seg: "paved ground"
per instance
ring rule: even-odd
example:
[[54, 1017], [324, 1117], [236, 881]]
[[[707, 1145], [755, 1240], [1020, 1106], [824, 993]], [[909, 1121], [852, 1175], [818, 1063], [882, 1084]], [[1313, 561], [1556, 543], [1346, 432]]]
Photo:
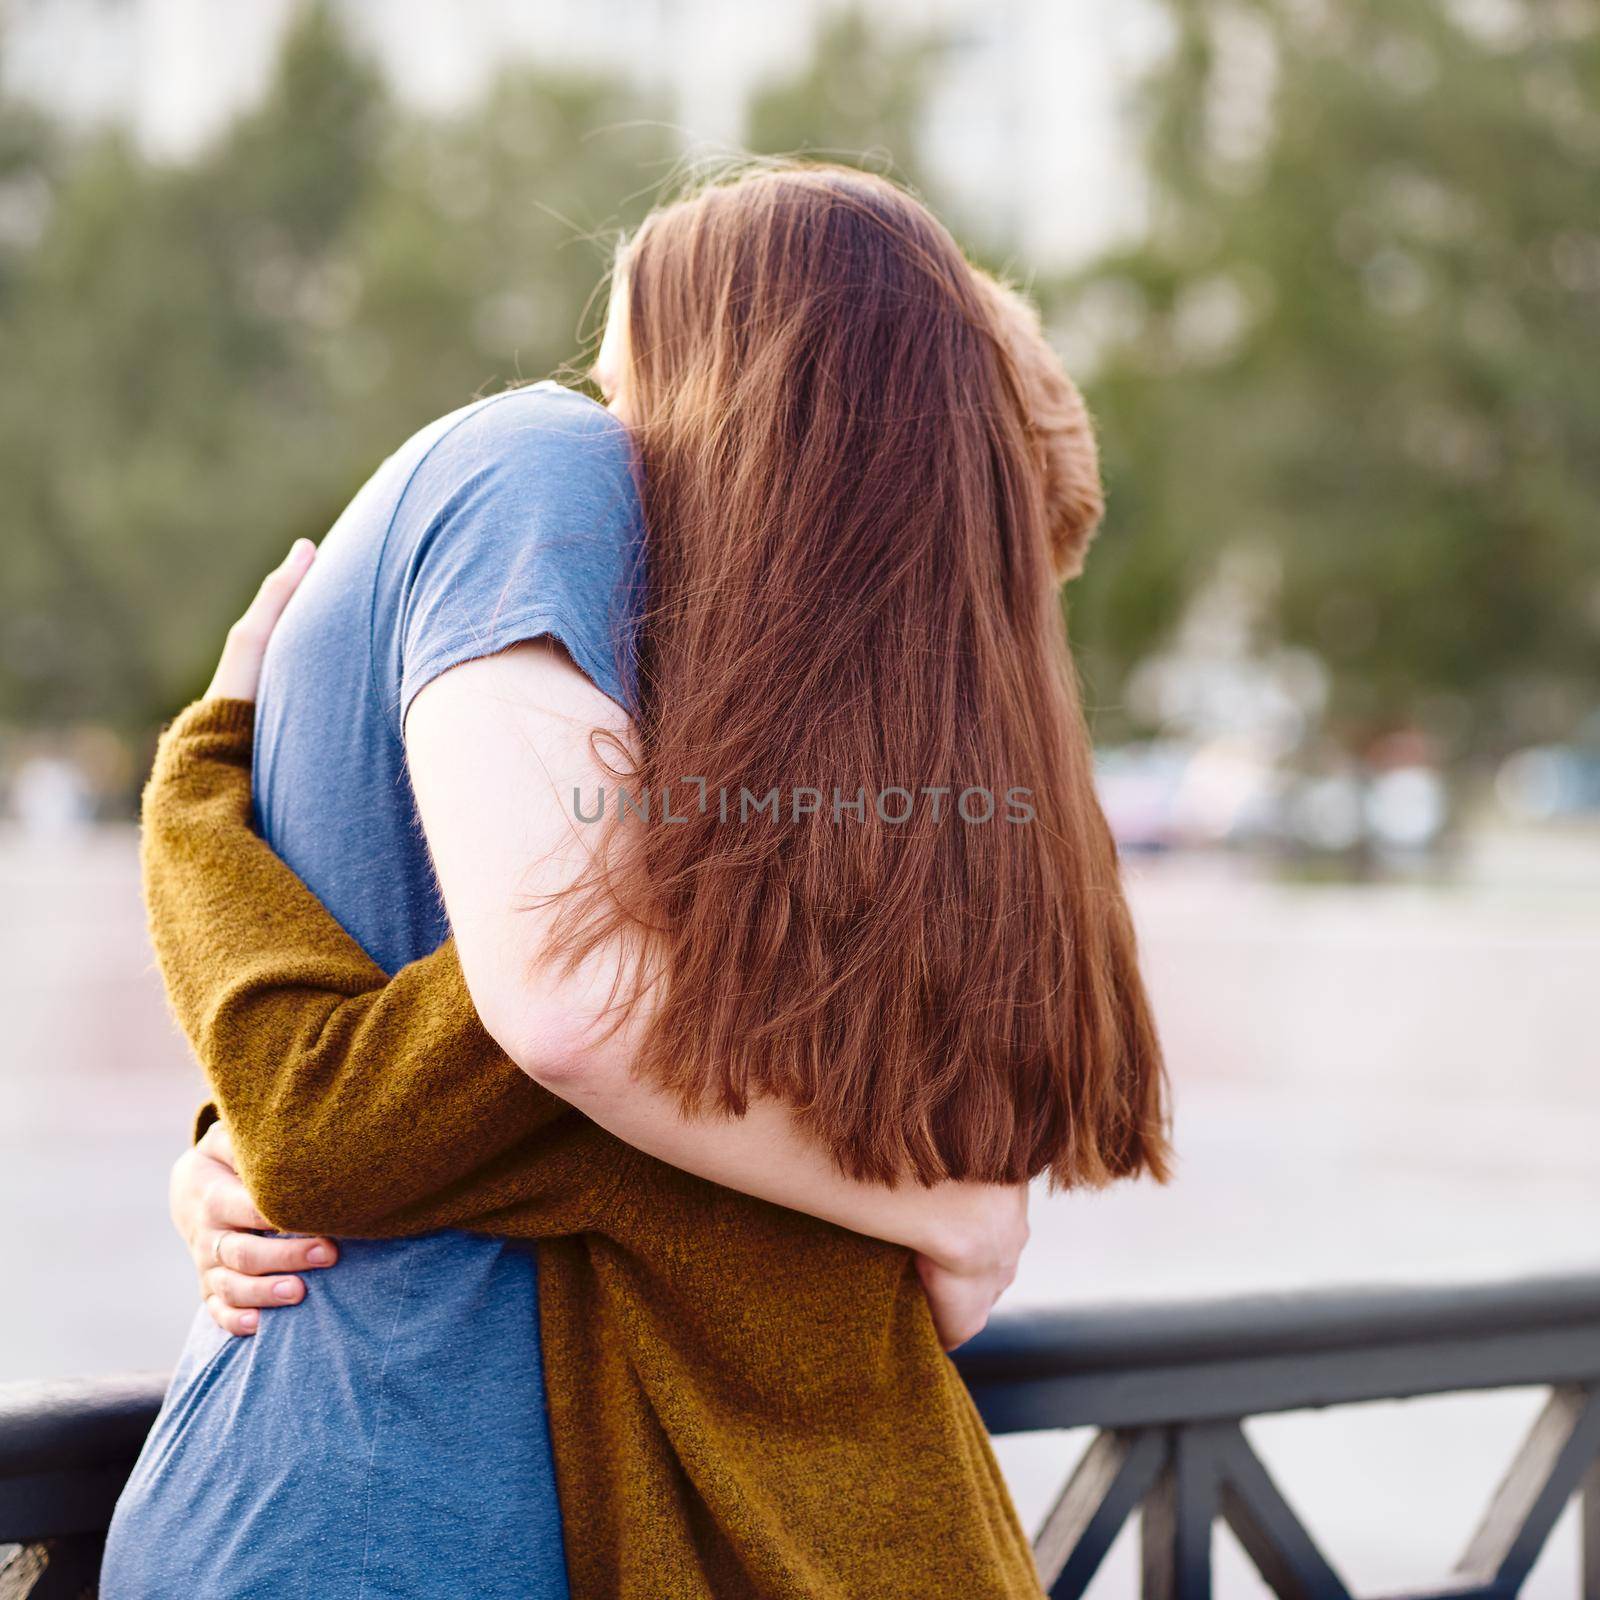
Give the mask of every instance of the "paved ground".
[[[1522, 890], [1287, 889], [1236, 880], [1215, 866], [1144, 868], [1135, 879], [1136, 906], [1176, 1084], [1182, 1171], [1172, 1188], [1037, 1199], [1034, 1241], [1010, 1303], [1021, 1306], [1316, 1283], [1428, 1280], [1600, 1265], [1600, 1065], [1592, 998], [1600, 957], [1600, 906], [1593, 855], [1510, 876]], [[131, 835], [112, 830], [47, 847], [0, 839], [0, 1001], [7, 1023], [0, 1063], [0, 1247], [6, 1278], [0, 1378], [168, 1365], [193, 1304], [187, 1263], [165, 1228], [164, 1179], [198, 1090], [197, 1075], [167, 1023], [143, 939]], [[1252, 1424], [1255, 1438], [1335, 1560], [1363, 1589], [1418, 1584], [1443, 1576], [1538, 1401], [1531, 1393], [1353, 1409]], [[1040, 1435], [1000, 1442], [1002, 1458], [1026, 1521], [1042, 1513], [1082, 1443], [1074, 1436]], [[1527, 1593], [1536, 1600], [1576, 1593], [1576, 1539], [1569, 1517]], [[1126, 1535], [1095, 1590], [1103, 1598], [1134, 1592], [1134, 1549]], [[1244, 1558], [1224, 1540], [1224, 1596], [1261, 1594]]]

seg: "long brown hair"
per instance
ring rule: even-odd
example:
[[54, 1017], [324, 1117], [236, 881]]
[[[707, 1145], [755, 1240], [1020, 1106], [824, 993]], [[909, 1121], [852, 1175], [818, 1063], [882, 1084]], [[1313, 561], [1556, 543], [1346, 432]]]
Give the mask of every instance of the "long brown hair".
[[[1090, 748], [1057, 600], [1045, 477], [1013, 344], [953, 239], [919, 203], [886, 181], [845, 168], [782, 164], [716, 183], [650, 215], [626, 250], [628, 420], [637, 444], [647, 540], [646, 595], [638, 633], [637, 741], [625, 787], [658, 807], [648, 823], [610, 826], [586, 895], [558, 927], [560, 953], [573, 960], [608, 936], [651, 931], [634, 983], [655, 985], [636, 1069], [692, 1106], [741, 1113], [752, 1094], [781, 1097], [854, 1177], [1019, 1181], [1044, 1171], [1074, 1185], [1167, 1170], [1165, 1080], [1112, 841], [1093, 789]], [[1087, 539], [1099, 505], [1073, 512]]]

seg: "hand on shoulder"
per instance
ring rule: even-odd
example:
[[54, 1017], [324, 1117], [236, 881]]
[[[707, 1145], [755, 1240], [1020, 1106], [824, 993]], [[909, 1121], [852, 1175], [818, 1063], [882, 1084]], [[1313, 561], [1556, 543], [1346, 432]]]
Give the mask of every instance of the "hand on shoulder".
[[269, 639], [283, 611], [315, 558], [316, 546], [309, 538], [296, 539], [283, 562], [266, 576], [246, 612], [230, 627], [220, 660], [204, 698], [255, 701], [264, 657]]

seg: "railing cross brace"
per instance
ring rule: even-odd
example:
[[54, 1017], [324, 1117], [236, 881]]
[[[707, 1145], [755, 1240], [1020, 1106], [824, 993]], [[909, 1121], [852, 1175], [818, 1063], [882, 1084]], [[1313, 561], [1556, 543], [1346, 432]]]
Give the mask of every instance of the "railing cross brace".
[[[1508, 1469], [1455, 1571], [1458, 1580], [1515, 1594], [1530, 1573], [1560, 1515], [1600, 1455], [1600, 1392], [1573, 1385], [1555, 1388]], [[1584, 1521], [1591, 1525], [1596, 1515], [1591, 1494], [1585, 1491]], [[1585, 1591], [1585, 1600], [1600, 1600], [1592, 1570]], [[1594, 1567], [1593, 1538], [1586, 1525], [1587, 1565]]]
[[1077, 1600], [1084, 1592], [1128, 1517], [1141, 1506], [1143, 1600], [1209, 1600], [1211, 1589], [1211, 1531], [1219, 1515], [1228, 1525], [1279, 1600], [1349, 1600], [1349, 1593], [1283, 1497], [1236, 1422], [1103, 1432], [1092, 1442], [1034, 1541], [1041, 1579], [1054, 1600]]

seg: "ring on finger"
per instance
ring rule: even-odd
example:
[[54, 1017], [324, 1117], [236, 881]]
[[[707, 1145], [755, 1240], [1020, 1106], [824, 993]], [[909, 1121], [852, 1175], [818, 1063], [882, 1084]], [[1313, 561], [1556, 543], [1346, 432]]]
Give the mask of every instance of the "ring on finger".
[[213, 1265], [220, 1267], [227, 1267], [222, 1257], [221, 1248], [224, 1240], [229, 1236], [227, 1230], [219, 1230], [214, 1236], [213, 1240], [212, 1255]]

